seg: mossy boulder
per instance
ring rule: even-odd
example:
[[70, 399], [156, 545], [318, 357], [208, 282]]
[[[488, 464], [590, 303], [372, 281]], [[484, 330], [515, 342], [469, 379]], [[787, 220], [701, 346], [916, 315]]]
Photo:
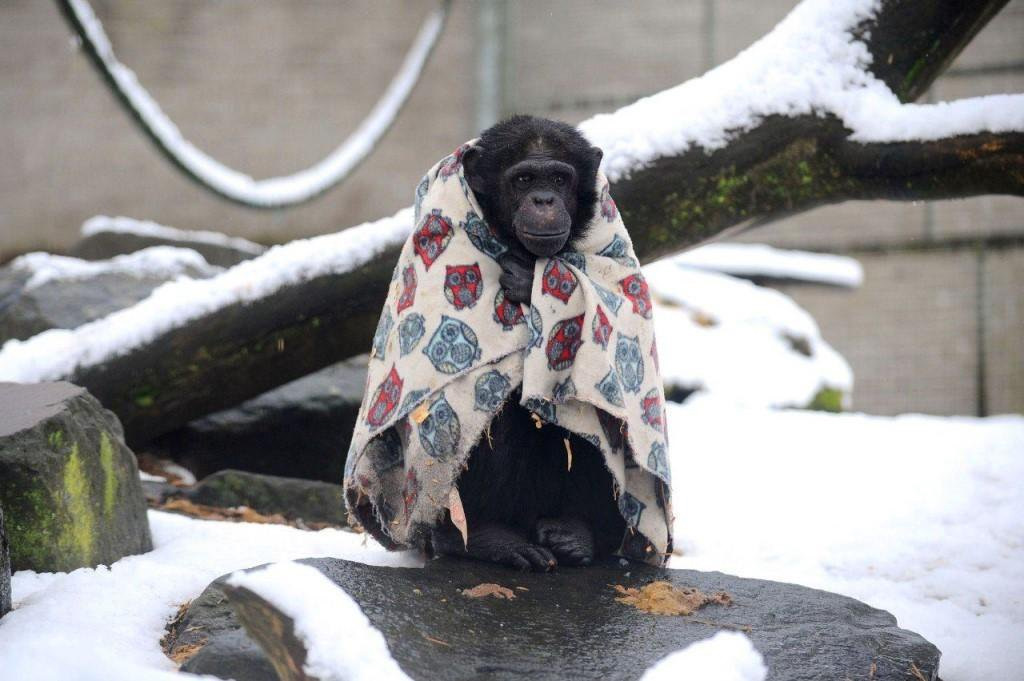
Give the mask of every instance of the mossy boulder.
[[66, 382], [31, 384], [0, 383], [0, 505], [4, 509], [12, 569], [51, 572], [112, 563], [122, 557], [150, 550], [153, 546], [135, 457], [124, 443], [122, 427], [115, 416], [101, 406], [85, 389]]
[[187, 495], [194, 503], [220, 507], [230, 507], [245, 506], [264, 514], [280, 514], [289, 519], [302, 520], [308, 523], [325, 523], [335, 525], [347, 525], [343, 486], [319, 481], [257, 474], [234, 470], [224, 470], [202, 479]]
[[0, 508], [0, 618], [11, 609], [10, 563], [7, 538], [5, 530], [3, 512], [2, 508]]

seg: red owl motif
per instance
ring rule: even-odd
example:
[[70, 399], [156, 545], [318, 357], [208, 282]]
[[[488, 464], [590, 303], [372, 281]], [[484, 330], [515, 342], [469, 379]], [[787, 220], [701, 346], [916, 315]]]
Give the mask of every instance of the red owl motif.
[[480, 297], [482, 292], [482, 277], [479, 265], [476, 263], [469, 265], [446, 266], [444, 290], [446, 298], [457, 309], [472, 308]]
[[582, 332], [584, 315], [581, 315], [559, 321], [553, 327], [546, 346], [546, 352], [550, 370], [562, 370], [568, 368], [573, 362], [582, 342]]
[[568, 267], [558, 259], [551, 258], [544, 269], [542, 283], [542, 294], [551, 295], [566, 304], [578, 285], [576, 277]]
[[374, 427], [379, 427], [384, 424], [397, 407], [402, 393], [403, 381], [393, 366], [388, 375], [376, 390], [367, 413], [366, 419], [368, 424]]
[[410, 265], [403, 270], [402, 274], [403, 288], [397, 302], [397, 312], [399, 313], [413, 305], [417, 286], [417, 280], [414, 267]]
[[453, 227], [451, 221], [443, 215], [439, 209], [435, 209], [423, 217], [414, 236], [414, 250], [421, 259], [428, 270], [447, 247], [453, 236]]
[[609, 185], [605, 184], [601, 190], [600, 201], [600, 207], [601, 215], [609, 222], [614, 221], [617, 215], [617, 207], [615, 201], [611, 198], [610, 193]]
[[664, 424], [663, 409], [661, 399], [657, 389], [656, 388], [649, 391], [642, 400], [642, 421], [659, 432], [663, 432], [664, 428]]
[[642, 275], [638, 273], [627, 277], [620, 281], [620, 286], [625, 296], [631, 301], [634, 312], [647, 319], [652, 318], [652, 308], [647, 281], [643, 279]]
[[461, 167], [463, 155], [470, 145], [464, 144], [459, 147], [448, 157], [442, 163], [439, 170], [440, 177], [445, 180], [458, 172]]
[[593, 320], [593, 341], [603, 347], [607, 347], [613, 328], [602, 308], [598, 305], [596, 308], [596, 313]]
[[503, 289], [499, 288], [498, 292], [495, 298], [495, 303], [494, 320], [502, 325], [503, 330], [511, 330], [515, 325], [525, 323], [525, 316], [521, 304], [506, 299]]

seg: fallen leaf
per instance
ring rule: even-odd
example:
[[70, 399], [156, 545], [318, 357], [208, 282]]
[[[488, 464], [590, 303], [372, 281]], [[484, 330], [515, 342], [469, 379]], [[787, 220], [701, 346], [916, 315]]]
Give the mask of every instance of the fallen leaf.
[[472, 598], [481, 598], [491, 596], [501, 599], [512, 600], [516, 598], [515, 593], [509, 588], [493, 583], [483, 583], [469, 589], [462, 590], [462, 595]]
[[456, 486], [453, 486], [449, 494], [448, 506], [452, 523], [457, 527], [462, 537], [464, 544], [464, 548], [468, 546], [468, 528], [466, 516], [459, 492]]
[[686, 587], [682, 588], [673, 585], [667, 581], [655, 581], [639, 589], [614, 585], [614, 590], [621, 595], [615, 599], [619, 602], [634, 606], [639, 610], [655, 614], [679, 616], [691, 614], [708, 603], [727, 605], [732, 603], [731, 596], [725, 592], [717, 592], [711, 595], [705, 594], [698, 589]]

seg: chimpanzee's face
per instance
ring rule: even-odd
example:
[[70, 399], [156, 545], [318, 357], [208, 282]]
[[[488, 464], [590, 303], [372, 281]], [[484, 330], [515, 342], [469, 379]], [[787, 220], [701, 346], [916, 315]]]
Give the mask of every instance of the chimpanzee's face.
[[512, 216], [511, 225], [517, 238], [527, 250], [538, 256], [550, 256], [560, 251], [570, 238], [571, 230], [577, 211], [577, 193], [578, 175], [572, 164], [559, 159], [544, 148], [530, 154], [504, 171], [501, 177], [501, 209], [503, 214]]

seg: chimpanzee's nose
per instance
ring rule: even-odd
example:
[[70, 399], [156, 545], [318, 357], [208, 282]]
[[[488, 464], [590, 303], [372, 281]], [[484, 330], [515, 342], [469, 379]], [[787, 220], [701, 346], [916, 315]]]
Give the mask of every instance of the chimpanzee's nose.
[[540, 207], [553, 205], [555, 197], [553, 193], [547, 192], [540, 192], [532, 194], [532, 201], [534, 205]]

